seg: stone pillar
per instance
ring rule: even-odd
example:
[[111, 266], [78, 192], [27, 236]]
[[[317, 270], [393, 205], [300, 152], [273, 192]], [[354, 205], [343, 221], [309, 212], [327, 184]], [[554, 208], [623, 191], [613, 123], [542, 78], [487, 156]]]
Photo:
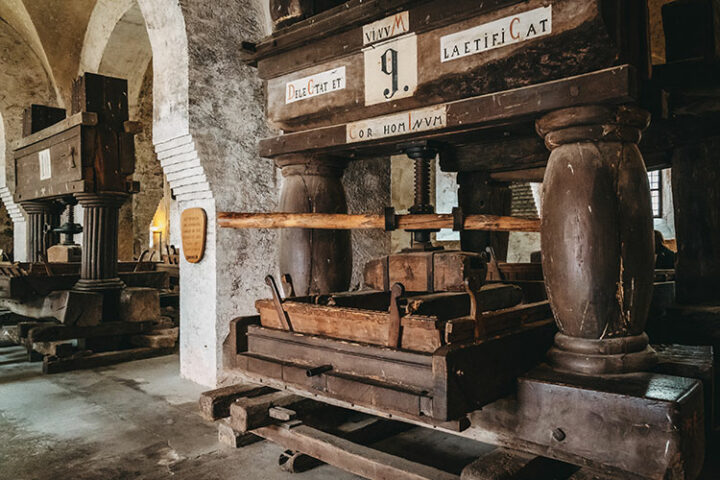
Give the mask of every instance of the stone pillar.
[[[325, 230], [292, 228], [281, 230], [279, 242], [280, 257], [279, 262], [281, 274], [291, 274], [296, 295], [321, 294], [347, 290], [351, 281], [352, 256], [349, 230]], [[342, 160], [326, 158], [296, 156], [279, 162], [284, 179], [278, 211], [286, 213], [347, 213], [347, 205], [341, 178], [346, 164]]]
[[656, 361], [656, 354], [649, 346], [644, 330], [651, 298], [654, 269], [654, 254], [652, 214], [647, 173], [637, 144], [649, 121], [649, 113], [634, 107], [624, 106], [585, 106], [559, 110], [546, 115], [537, 122], [537, 129], [551, 152], [544, 177], [541, 232], [543, 269], [548, 296], [559, 330], [548, 358], [556, 369], [585, 374], [606, 374], [645, 370]]
[[58, 234], [51, 231], [59, 226], [62, 207], [53, 201], [29, 201], [21, 204], [27, 215], [27, 257], [29, 262], [36, 262], [40, 261], [40, 254], [46, 256], [48, 248], [58, 243]]
[[672, 156], [672, 185], [675, 214], [675, 225], [678, 248], [676, 264], [676, 300], [681, 304], [719, 303], [718, 290], [720, 283], [720, 194], [720, 137], [715, 137], [677, 148]]
[[[465, 215], [476, 214], [510, 215], [512, 198], [512, 193], [507, 182], [497, 182], [491, 179], [487, 171], [459, 171], [457, 177], [458, 187], [458, 204]], [[492, 246], [499, 261], [505, 261], [507, 257], [509, 232], [460, 231], [461, 250], [473, 252], [484, 252], [487, 246]]]
[[120, 290], [125, 286], [118, 276], [118, 214], [120, 206], [126, 201], [128, 195], [117, 193], [84, 193], [75, 195], [83, 209], [83, 244], [81, 262], [80, 280], [74, 286], [74, 290], [104, 293], [103, 310], [103, 319], [112, 320], [117, 313]]

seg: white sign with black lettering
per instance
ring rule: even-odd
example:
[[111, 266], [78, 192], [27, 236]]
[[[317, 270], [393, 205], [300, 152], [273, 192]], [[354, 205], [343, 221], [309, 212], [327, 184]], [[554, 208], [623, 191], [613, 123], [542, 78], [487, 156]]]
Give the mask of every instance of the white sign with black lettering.
[[441, 38], [441, 62], [446, 62], [509, 45], [519, 43], [550, 34], [552, 30], [552, 6], [550, 5], [500, 19], [446, 36]]
[[346, 143], [352, 143], [408, 134], [443, 128], [447, 126], [446, 105], [441, 105], [364, 120], [347, 124], [346, 129]]
[[40, 180], [46, 180], [52, 178], [51, 165], [50, 149], [45, 149], [39, 152], [39, 172]]
[[335, 69], [323, 72], [286, 83], [286, 93], [285, 100], [287, 104], [341, 90], [346, 89], [346, 70], [344, 66]]
[[363, 45], [366, 45], [384, 40], [410, 32], [409, 15], [409, 11], [404, 11], [377, 21], [367, 25], [363, 26]]
[[368, 106], [413, 96], [417, 87], [417, 38], [415, 34], [409, 34], [397, 39], [374, 45], [364, 50], [365, 105]]

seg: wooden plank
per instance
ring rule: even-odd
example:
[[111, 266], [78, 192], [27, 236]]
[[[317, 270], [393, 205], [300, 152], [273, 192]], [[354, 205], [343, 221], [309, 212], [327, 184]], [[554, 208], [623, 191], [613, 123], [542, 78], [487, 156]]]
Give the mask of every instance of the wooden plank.
[[108, 322], [93, 326], [86, 327], [57, 325], [52, 325], [36, 326], [29, 331], [29, 341], [36, 342], [54, 341], [117, 335], [126, 335], [137, 334], [150, 331], [153, 327], [152, 322]]
[[272, 421], [269, 415], [269, 410], [273, 407], [283, 407], [307, 401], [305, 398], [279, 391], [253, 397], [242, 397], [238, 399], [230, 405], [230, 423], [233, 429], [242, 433], [250, 431], [265, 425]]
[[420, 354], [380, 347], [373, 347], [345, 341], [340, 342], [321, 337], [306, 335], [287, 335], [280, 331], [265, 328], [251, 327], [249, 331], [249, 353], [266, 357], [277, 358], [279, 352], [282, 352], [282, 358], [301, 365], [307, 368], [330, 364], [335, 372], [348, 375], [372, 377], [385, 382], [428, 390], [432, 388], [431, 371], [431, 356], [424, 354]]
[[299, 451], [341, 469], [364, 477], [373, 480], [395, 479], [400, 480], [459, 480], [458, 476], [424, 465], [361, 445], [339, 437], [305, 425], [288, 428], [283, 426], [269, 425], [252, 432], [282, 446], [287, 449]]
[[[464, 292], [442, 292], [415, 296], [407, 298], [406, 313], [416, 315], [435, 316], [442, 320], [448, 320], [468, 315], [470, 311], [470, 303], [469, 296]], [[514, 285], [496, 283], [483, 285], [478, 295], [480, 307], [482, 311], [492, 311], [516, 306], [522, 300], [522, 290]]]
[[[552, 318], [552, 312], [548, 301], [544, 301], [534, 303], [518, 305], [509, 308], [492, 311], [482, 312], [480, 315], [480, 321], [485, 327], [485, 331], [489, 334], [493, 335], [508, 329], [515, 328], [523, 324], [537, 322], [545, 319]], [[470, 338], [474, 329], [474, 320], [470, 318], [459, 318], [448, 321], [445, 327], [445, 342], [449, 344], [455, 342]]]
[[354, 158], [382, 153], [395, 154], [397, 143], [412, 140], [433, 139], [440, 136], [449, 142], [448, 134], [476, 131], [510, 123], [532, 120], [544, 112], [589, 103], [624, 103], [636, 101], [638, 96], [638, 88], [635, 71], [632, 66], [622, 65], [581, 75], [455, 101], [438, 105], [446, 108], [447, 116], [446, 129], [373, 139], [347, 144], [347, 124], [342, 124], [282, 135], [259, 141], [259, 153], [261, 157], [274, 158], [301, 152], [335, 152], [351, 149], [356, 153]]
[[244, 397], [249, 397], [267, 394], [273, 391], [271, 388], [254, 384], [238, 384], [207, 391], [202, 393], [199, 399], [199, 406], [201, 414], [206, 420], [213, 421], [230, 416], [230, 405], [239, 398]]
[[65, 371], [95, 368], [125, 362], [172, 354], [174, 349], [136, 348], [132, 349], [98, 353], [89, 355], [78, 355], [64, 358], [46, 357], [43, 361], [43, 374], [50, 374], [65, 372]]
[[[388, 325], [390, 321], [389, 312], [374, 311], [361, 309], [318, 305], [292, 301], [285, 301], [282, 306], [289, 316], [294, 331], [314, 335], [321, 335], [333, 338], [342, 338], [350, 341], [367, 343], [375, 345], [388, 345]], [[400, 348], [421, 352], [431, 352], [442, 345], [441, 324], [436, 317], [413, 315], [402, 316], [403, 331]], [[261, 324], [265, 327], [279, 329], [283, 328], [272, 300], [262, 299], [256, 301], [255, 305], [261, 317]]]

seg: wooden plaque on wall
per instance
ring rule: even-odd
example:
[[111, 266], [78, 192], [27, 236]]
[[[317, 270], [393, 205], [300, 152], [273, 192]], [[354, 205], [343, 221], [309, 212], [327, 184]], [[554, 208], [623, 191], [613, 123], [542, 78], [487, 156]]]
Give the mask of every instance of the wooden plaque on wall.
[[203, 257], [205, 248], [207, 225], [207, 215], [203, 208], [191, 208], [183, 211], [181, 215], [181, 228], [182, 248], [185, 259], [190, 263], [197, 263], [201, 261]]

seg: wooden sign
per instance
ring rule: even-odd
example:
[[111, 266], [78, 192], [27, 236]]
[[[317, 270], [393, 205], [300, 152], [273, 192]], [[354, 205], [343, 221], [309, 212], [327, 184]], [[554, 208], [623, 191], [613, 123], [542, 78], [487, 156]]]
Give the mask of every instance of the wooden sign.
[[182, 249], [186, 260], [190, 263], [197, 263], [201, 261], [203, 257], [205, 248], [207, 227], [207, 215], [203, 208], [191, 208], [183, 211], [181, 215], [181, 227]]

